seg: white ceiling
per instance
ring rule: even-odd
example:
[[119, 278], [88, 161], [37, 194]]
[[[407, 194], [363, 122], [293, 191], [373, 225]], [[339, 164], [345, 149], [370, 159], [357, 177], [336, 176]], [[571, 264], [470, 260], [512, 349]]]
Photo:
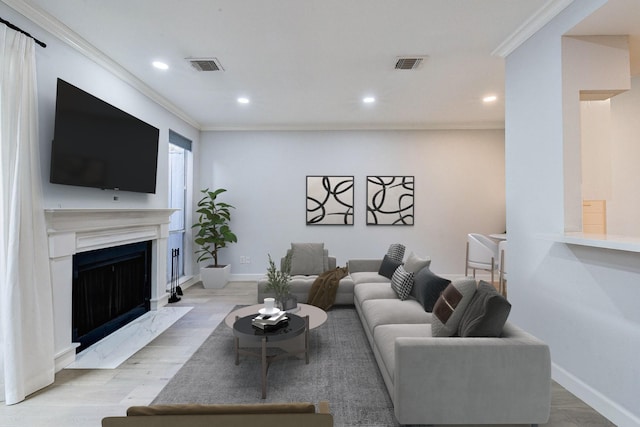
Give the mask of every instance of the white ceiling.
[[[520, 29], [555, 4], [557, 9], [571, 2], [565, 0], [182, 0], [20, 0], [49, 20], [51, 15], [87, 42], [112, 60], [154, 92], [170, 107], [201, 129], [301, 129], [500, 128], [504, 123], [504, 59], [492, 53]], [[217, 57], [225, 71], [197, 72], [186, 59]], [[429, 56], [418, 70], [393, 70], [397, 56]], [[153, 60], [163, 60], [171, 68], [162, 72], [150, 66]], [[489, 94], [497, 95], [499, 101], [485, 106], [481, 98]], [[364, 105], [361, 101], [364, 96], [375, 96], [375, 104]], [[637, 13], [638, 0], [611, 0], [618, 4], [633, 3]], [[239, 96], [250, 97], [250, 104], [240, 105], [236, 101]], [[639, 25], [630, 25], [629, 32], [638, 30]]]

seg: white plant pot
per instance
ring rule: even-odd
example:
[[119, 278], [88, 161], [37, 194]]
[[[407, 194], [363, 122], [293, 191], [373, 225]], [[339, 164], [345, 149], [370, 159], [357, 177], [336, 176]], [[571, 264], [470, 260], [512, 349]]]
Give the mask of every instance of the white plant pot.
[[219, 289], [224, 287], [228, 283], [230, 275], [231, 265], [224, 265], [226, 266], [215, 267], [211, 266], [205, 267], [201, 267], [200, 272], [200, 276], [203, 283], [204, 288], [211, 289]]

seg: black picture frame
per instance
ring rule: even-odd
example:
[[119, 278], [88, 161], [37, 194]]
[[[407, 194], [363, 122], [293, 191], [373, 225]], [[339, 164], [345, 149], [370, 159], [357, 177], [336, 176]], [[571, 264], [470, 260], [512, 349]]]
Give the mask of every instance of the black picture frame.
[[415, 215], [414, 210], [415, 176], [367, 176], [366, 193], [367, 206], [366, 211], [366, 225], [392, 225], [413, 226]]
[[306, 225], [354, 225], [354, 176], [344, 175], [333, 176], [327, 175], [311, 175], [306, 177]]

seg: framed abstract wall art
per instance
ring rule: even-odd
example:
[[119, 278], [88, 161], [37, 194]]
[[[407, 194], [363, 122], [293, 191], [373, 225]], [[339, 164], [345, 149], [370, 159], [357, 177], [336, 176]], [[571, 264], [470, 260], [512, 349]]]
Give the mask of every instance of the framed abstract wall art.
[[414, 176], [367, 176], [367, 225], [414, 225]]
[[354, 209], [354, 176], [306, 176], [306, 225], [353, 225]]

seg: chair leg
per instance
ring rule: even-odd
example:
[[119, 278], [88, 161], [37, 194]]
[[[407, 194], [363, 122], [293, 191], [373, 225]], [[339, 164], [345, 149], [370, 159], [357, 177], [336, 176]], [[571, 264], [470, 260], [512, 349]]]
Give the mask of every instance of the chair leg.
[[[465, 277], [469, 276], [468, 275], [468, 269], [469, 251], [469, 243], [467, 240], [466, 247], [465, 266]], [[474, 271], [475, 273], [475, 270]]]
[[504, 263], [505, 253], [503, 249], [500, 254], [500, 259], [499, 280], [499, 289], [498, 289], [500, 293], [501, 294], [506, 297], [506, 293], [504, 275]]
[[491, 282], [492, 286], [496, 286], [494, 284], [494, 277], [495, 265], [495, 261], [493, 257], [491, 259]]

